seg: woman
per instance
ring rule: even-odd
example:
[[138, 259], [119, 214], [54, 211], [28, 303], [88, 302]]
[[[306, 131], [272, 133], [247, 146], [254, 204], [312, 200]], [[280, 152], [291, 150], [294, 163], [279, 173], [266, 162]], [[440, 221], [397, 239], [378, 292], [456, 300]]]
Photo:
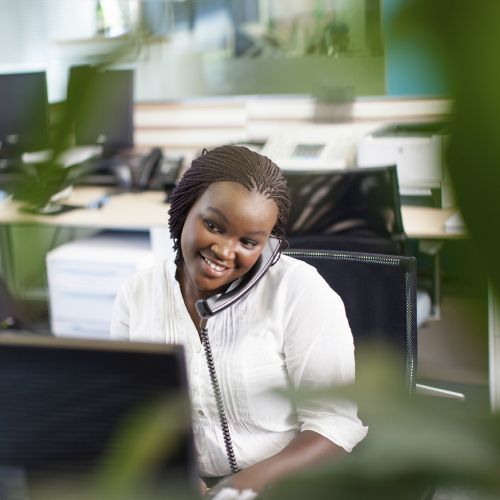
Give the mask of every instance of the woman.
[[[347, 402], [311, 402], [296, 408], [290, 401], [278, 397], [272, 390], [291, 386], [312, 388], [350, 383], [354, 377], [354, 351], [352, 337], [342, 301], [311, 266], [282, 254], [246, 296], [208, 321], [208, 333], [239, 472], [231, 476], [231, 485], [238, 490], [249, 489], [259, 492], [281, 478], [351, 450], [367, 433], [357, 416], [355, 405]], [[267, 158], [240, 146], [222, 146], [195, 159], [172, 194], [169, 224], [177, 259], [141, 273], [127, 281], [117, 297], [112, 323], [112, 335], [117, 338], [184, 344], [185, 348], [193, 411], [193, 425], [201, 475], [210, 478], [228, 476], [230, 472], [211, 382], [199, 335], [200, 319], [195, 306], [196, 301], [227, 290], [229, 285], [246, 274], [256, 263], [269, 237], [278, 238], [281, 249], [286, 248], [286, 231], [289, 203], [286, 183], [278, 167]]]

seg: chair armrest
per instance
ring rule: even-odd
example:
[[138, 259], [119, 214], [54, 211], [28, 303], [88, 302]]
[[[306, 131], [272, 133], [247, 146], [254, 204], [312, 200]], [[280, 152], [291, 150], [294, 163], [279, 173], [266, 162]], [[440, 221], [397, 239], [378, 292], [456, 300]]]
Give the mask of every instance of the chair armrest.
[[416, 394], [421, 395], [434, 396], [447, 398], [454, 399], [461, 401], [465, 401], [465, 394], [457, 392], [438, 388], [416, 383]]

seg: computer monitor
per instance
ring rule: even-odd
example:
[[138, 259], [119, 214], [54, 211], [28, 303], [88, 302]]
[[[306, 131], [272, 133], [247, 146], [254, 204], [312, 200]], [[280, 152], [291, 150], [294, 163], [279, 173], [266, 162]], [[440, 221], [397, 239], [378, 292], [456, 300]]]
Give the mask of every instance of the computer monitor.
[[[0, 472], [4, 466], [26, 473], [31, 488], [41, 483], [63, 482], [70, 480], [84, 480], [106, 467], [117, 469], [116, 455], [123, 457], [131, 453], [130, 440], [118, 439], [123, 428], [131, 430], [127, 423], [134, 413], [157, 403], [173, 405], [181, 428], [170, 429], [175, 437], [173, 448], [156, 457], [146, 481], [148, 486], [167, 488], [197, 488], [197, 477], [193, 448], [188, 390], [183, 348], [179, 346], [145, 343], [132, 343], [117, 341], [95, 341], [19, 334], [15, 336], [0, 335]], [[138, 420], [141, 426], [151, 425], [151, 420]], [[165, 406], [167, 423], [168, 406]]]
[[67, 94], [67, 102], [74, 114], [75, 138], [75, 145], [102, 145], [104, 156], [110, 156], [123, 149], [132, 147], [134, 143], [133, 136], [133, 70], [121, 69], [102, 69], [92, 66], [75, 66], [70, 69]]
[[0, 74], [0, 158], [19, 158], [23, 152], [42, 150], [48, 146], [48, 102], [46, 76], [45, 72], [27, 72], [23, 73]]

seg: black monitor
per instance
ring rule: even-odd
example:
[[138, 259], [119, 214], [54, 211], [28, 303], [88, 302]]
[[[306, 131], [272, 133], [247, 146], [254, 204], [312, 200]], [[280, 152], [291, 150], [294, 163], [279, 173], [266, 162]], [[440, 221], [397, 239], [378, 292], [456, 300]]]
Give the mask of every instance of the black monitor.
[[19, 157], [25, 152], [42, 150], [48, 147], [48, 102], [46, 76], [45, 72], [27, 72], [25, 73], [0, 74], [0, 158], [14, 158]]
[[67, 94], [67, 102], [74, 114], [75, 138], [75, 145], [102, 145], [104, 156], [110, 156], [123, 149], [133, 147], [133, 85], [134, 77], [133, 70], [103, 69], [92, 66], [75, 66], [70, 69]]
[[[22, 335], [12, 336], [0, 335], [0, 473], [5, 466], [26, 475], [31, 488], [43, 482], [63, 482], [76, 479], [85, 481], [104, 468], [117, 470], [116, 456], [125, 457], [132, 452], [128, 440], [115, 440], [121, 429], [126, 428], [130, 437], [131, 427], [127, 423], [134, 413], [157, 403], [165, 404], [165, 422], [168, 422], [169, 403], [181, 424], [181, 428], [172, 428], [173, 446], [158, 456], [149, 467], [147, 485], [166, 489], [177, 488], [192, 490], [197, 487], [197, 476], [193, 451], [188, 388], [183, 350], [180, 346], [112, 341], [98, 341]], [[152, 419], [138, 419], [139, 431], [152, 424]]]

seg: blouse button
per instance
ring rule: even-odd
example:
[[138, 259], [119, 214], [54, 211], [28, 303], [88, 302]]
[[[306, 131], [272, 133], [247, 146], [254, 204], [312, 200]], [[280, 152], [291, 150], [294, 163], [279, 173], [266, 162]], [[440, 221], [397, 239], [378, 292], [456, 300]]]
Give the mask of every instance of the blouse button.
[[204, 416], [204, 414], [203, 410], [199, 409], [201, 410], [198, 410], [198, 414], [201, 416]]

